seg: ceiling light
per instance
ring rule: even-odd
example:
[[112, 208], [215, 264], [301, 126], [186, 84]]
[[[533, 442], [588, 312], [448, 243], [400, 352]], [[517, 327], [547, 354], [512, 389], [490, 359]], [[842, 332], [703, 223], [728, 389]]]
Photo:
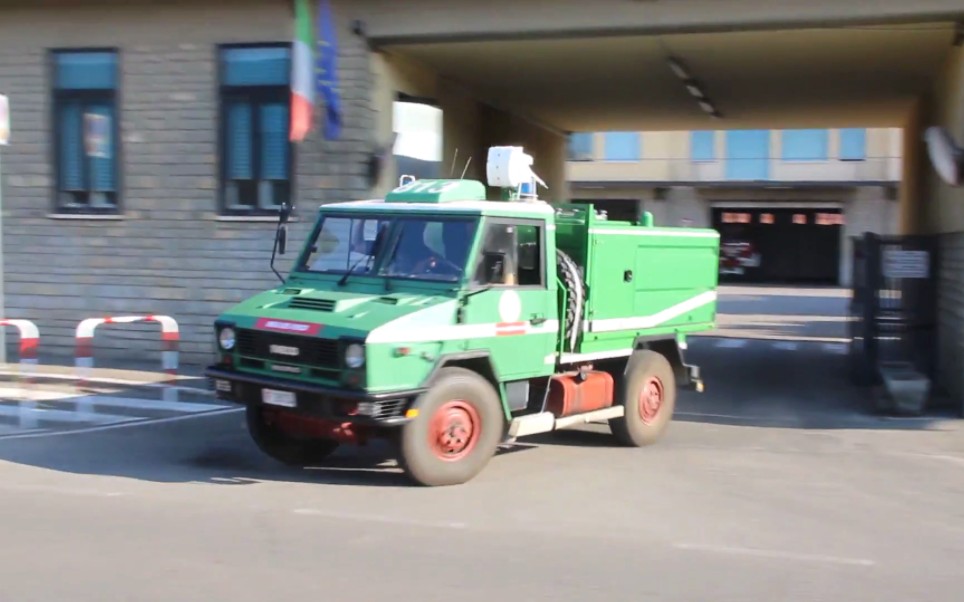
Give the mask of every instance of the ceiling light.
[[667, 61], [672, 71], [681, 79], [685, 80], [692, 79], [689, 73], [679, 60], [673, 57], [669, 57]]

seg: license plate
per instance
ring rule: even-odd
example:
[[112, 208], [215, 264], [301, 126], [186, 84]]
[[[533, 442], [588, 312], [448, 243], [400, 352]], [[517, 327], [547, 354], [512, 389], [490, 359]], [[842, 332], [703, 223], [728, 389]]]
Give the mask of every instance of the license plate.
[[292, 408], [296, 407], [296, 395], [292, 392], [267, 389], [262, 389], [262, 399], [265, 404]]

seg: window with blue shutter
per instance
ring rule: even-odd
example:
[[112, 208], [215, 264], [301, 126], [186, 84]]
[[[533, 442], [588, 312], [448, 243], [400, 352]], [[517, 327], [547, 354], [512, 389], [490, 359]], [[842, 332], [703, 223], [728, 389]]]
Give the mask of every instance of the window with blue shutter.
[[839, 130], [840, 136], [840, 159], [848, 161], [860, 161], [866, 159], [866, 129], [858, 128], [848, 128]]
[[781, 142], [782, 150], [782, 159], [786, 161], [810, 161], [827, 160], [829, 153], [829, 132], [825, 129], [798, 129], [794, 130], [783, 130]]
[[222, 193], [224, 213], [250, 215], [276, 212], [279, 204], [290, 200], [293, 147], [289, 140], [290, 110], [290, 80], [291, 58], [290, 45], [259, 45], [255, 46], [226, 46], [221, 49], [220, 64], [222, 143]]
[[54, 112], [53, 123], [55, 153], [56, 207], [59, 212], [82, 213], [108, 213], [117, 211], [119, 200], [118, 179], [119, 159], [117, 90], [119, 86], [119, 66], [116, 52], [112, 50], [53, 51], [52, 57], [53, 108]]
[[725, 160], [725, 175], [728, 180], [739, 180], [760, 181], [769, 179], [770, 155], [770, 130], [728, 130], [725, 136], [726, 155]]
[[691, 160], [696, 161], [711, 161], [715, 159], [715, 131], [693, 131], [690, 135], [690, 148]]
[[604, 160], [609, 161], [638, 161], [641, 157], [641, 137], [639, 132], [606, 132], [604, 135]]
[[577, 132], [569, 135], [568, 143], [568, 159], [571, 161], [590, 161], [593, 157], [593, 134], [588, 132]]

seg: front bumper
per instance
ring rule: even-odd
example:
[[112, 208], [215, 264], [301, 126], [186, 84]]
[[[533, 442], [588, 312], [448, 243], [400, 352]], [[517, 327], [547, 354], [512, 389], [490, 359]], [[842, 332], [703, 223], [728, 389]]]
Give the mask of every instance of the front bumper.
[[204, 374], [210, 379], [217, 398], [245, 405], [252, 404], [263, 404], [262, 389], [269, 389], [294, 393], [297, 405], [293, 408], [272, 406], [289, 412], [329, 420], [369, 426], [399, 426], [409, 421], [405, 413], [411, 403], [424, 389], [403, 390], [384, 393], [372, 393], [336, 387], [329, 387], [307, 383], [244, 373], [218, 366], [209, 366]]

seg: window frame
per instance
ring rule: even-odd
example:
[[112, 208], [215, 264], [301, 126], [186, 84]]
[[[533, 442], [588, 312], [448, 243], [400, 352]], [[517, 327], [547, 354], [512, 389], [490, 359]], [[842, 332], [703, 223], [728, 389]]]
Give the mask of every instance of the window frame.
[[[52, 212], [56, 215], [120, 215], [124, 213], [124, 160], [121, 122], [122, 98], [122, 54], [119, 47], [92, 46], [88, 47], [57, 47], [48, 49], [46, 59], [49, 105], [48, 116], [52, 141], [48, 146], [50, 164], [53, 168], [50, 186]], [[62, 144], [59, 122], [59, 110], [65, 101], [78, 101], [85, 105], [94, 102], [105, 102], [112, 104], [113, 116], [111, 121], [112, 151], [111, 161], [115, 186], [114, 205], [109, 207], [92, 207], [89, 203], [85, 206], [72, 207], [64, 205], [61, 200]], [[58, 57], [65, 54], [111, 53], [114, 57], [114, 86], [109, 89], [62, 89], [57, 86]], [[89, 158], [85, 157], [85, 165], [83, 173], [85, 185], [89, 179]]]
[[[481, 221], [476, 248], [471, 255], [474, 260], [471, 274], [467, 278], [468, 290], [476, 290], [490, 287], [492, 290], [547, 291], [549, 282], [546, 247], [547, 239], [547, 223], [543, 220], [532, 218], [516, 218], [488, 216]], [[539, 237], [540, 284], [523, 285], [519, 284], [489, 284], [477, 282], [476, 274], [480, 267], [487, 238], [488, 229], [491, 225], [502, 226], [533, 226], [538, 229]]]
[[[219, 216], [260, 218], [277, 216], [280, 208], [276, 209], [267, 209], [254, 205], [248, 210], [234, 208], [227, 206], [228, 163], [227, 159], [228, 135], [226, 106], [230, 100], [244, 99], [256, 106], [274, 100], [281, 100], [288, 105], [289, 123], [286, 133], [289, 159], [286, 172], [288, 183], [288, 198], [283, 201], [290, 205], [292, 218], [299, 217], [295, 202], [297, 187], [296, 177], [297, 145], [290, 140], [290, 111], [292, 96], [289, 69], [287, 85], [256, 85], [234, 86], [225, 84], [225, 51], [235, 49], [283, 48], [289, 51], [289, 60], [293, 60], [293, 50], [291, 42], [240, 42], [217, 44], [214, 49], [214, 59], [216, 67], [215, 90], [217, 106], [217, 141], [218, 175], [217, 207]], [[252, 114], [252, 171], [256, 174], [260, 172], [261, 158], [261, 134], [257, 126], [260, 119], [260, 111], [254, 110]]]

